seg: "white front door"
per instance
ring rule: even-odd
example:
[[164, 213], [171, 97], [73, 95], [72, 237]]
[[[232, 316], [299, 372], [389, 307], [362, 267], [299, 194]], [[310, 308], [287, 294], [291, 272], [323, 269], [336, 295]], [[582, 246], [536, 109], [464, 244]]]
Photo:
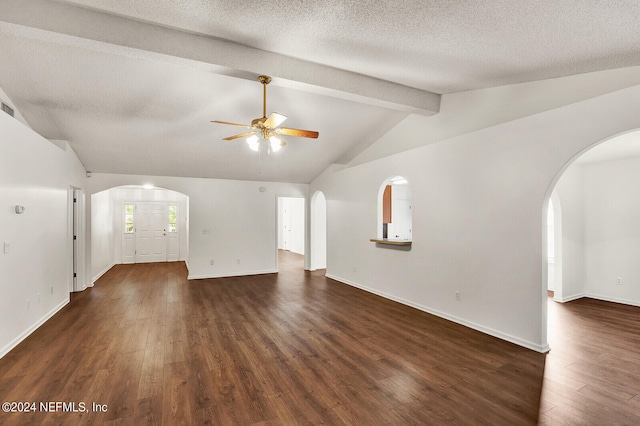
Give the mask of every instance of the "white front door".
[[135, 263], [152, 262], [162, 262], [167, 261], [167, 238], [166, 238], [168, 219], [168, 213], [167, 204], [161, 203], [138, 202], [136, 205], [136, 213], [135, 217], [136, 221], [136, 240]]

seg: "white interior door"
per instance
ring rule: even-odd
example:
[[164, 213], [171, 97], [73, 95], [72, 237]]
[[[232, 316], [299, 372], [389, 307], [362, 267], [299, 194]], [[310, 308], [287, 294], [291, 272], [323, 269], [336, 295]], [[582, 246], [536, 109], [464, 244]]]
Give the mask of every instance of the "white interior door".
[[412, 239], [411, 230], [411, 201], [406, 199], [399, 199], [394, 201], [393, 210], [394, 236], [388, 235], [393, 238], [404, 239]]
[[411, 194], [408, 185], [404, 184], [394, 184], [392, 194], [392, 221], [388, 226], [388, 237], [392, 239], [403, 239], [412, 240], [412, 203]]
[[140, 202], [136, 204], [136, 226], [135, 239], [136, 243], [135, 258], [135, 263], [154, 262], [160, 262], [167, 261], [167, 244], [166, 229], [168, 222], [168, 213], [167, 204], [163, 203], [156, 203]]
[[284, 199], [282, 204], [283, 206], [283, 215], [282, 213], [283, 222], [282, 226], [283, 232], [283, 250], [291, 250], [291, 203], [289, 199]]

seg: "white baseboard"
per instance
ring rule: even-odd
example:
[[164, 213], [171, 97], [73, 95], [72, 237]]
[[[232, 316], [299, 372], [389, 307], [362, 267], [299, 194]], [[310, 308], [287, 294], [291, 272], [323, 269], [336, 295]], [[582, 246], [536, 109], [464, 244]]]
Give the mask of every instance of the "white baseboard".
[[67, 296], [66, 300], [65, 300], [51, 310], [51, 311], [41, 318], [34, 324], [14, 339], [8, 344], [0, 350], [0, 358], [3, 357], [25, 339], [43, 324], [70, 302], [70, 298]]
[[102, 271], [95, 276], [92, 280], [92, 287], [94, 283], [107, 272], [114, 266], [117, 264], [114, 261], [112, 264], [107, 267]]
[[187, 278], [189, 280], [199, 279], [220, 278], [241, 276], [258, 275], [271, 274], [279, 272], [275, 270], [268, 270], [250, 271], [233, 273], [221, 274], [199, 274], [197, 275], [193, 274], [189, 274]]
[[576, 294], [560, 298], [561, 297], [556, 297], [555, 293], [553, 299], [553, 300], [557, 302], [564, 303], [579, 299], [585, 297], [589, 297], [581, 292], [580, 294]]
[[467, 327], [518, 345], [541, 353], [547, 353], [550, 349], [548, 344], [541, 345], [528, 341], [519, 338], [464, 319], [433, 309], [383, 292], [360, 285], [356, 283], [330, 274], [326, 274], [327, 277], [377, 295], [383, 297], [428, 313], [448, 320]]
[[584, 297], [610, 302], [617, 303], [634, 306], [640, 306], [640, 301], [636, 301], [607, 296], [602, 295], [593, 293], [587, 293]]

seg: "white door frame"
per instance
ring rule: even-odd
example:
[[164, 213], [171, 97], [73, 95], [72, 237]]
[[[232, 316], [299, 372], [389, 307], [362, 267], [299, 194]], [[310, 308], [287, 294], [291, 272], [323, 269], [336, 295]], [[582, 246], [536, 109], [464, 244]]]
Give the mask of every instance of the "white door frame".
[[[136, 231], [135, 233], [136, 221], [136, 201], [123, 201], [120, 212], [121, 220], [121, 264], [135, 264], [135, 239]], [[133, 219], [134, 229], [133, 233], [126, 233], [126, 205], [134, 205]], [[127, 243], [132, 244], [133, 248], [132, 247], [133, 253], [129, 256], [126, 255], [127, 251], [126, 249]]]
[[68, 292], [74, 292], [81, 291], [85, 288], [83, 276], [84, 264], [84, 228], [83, 224], [84, 202], [85, 198], [82, 189], [70, 185], [68, 189], [68, 239], [69, 279]]
[[[276, 273], [278, 270], [278, 262], [279, 240], [278, 236], [279, 234], [281, 224], [280, 221], [280, 198], [293, 198], [302, 199], [305, 201], [304, 206], [303, 220], [303, 224], [305, 243], [304, 242], [303, 247], [307, 246], [306, 242], [307, 238], [306, 228], [307, 226], [307, 205], [306, 201], [307, 197], [299, 195], [276, 195], [275, 210], [276, 211], [275, 218], [276, 216], [275, 225], [275, 267]], [[304, 253], [305, 259], [306, 259], [308, 253]]]

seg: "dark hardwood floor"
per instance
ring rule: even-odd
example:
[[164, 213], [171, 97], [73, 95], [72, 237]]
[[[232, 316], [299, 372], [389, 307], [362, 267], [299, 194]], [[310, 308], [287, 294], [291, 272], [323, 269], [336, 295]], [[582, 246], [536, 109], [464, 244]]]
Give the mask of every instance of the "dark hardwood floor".
[[545, 356], [323, 277], [323, 271], [304, 272], [301, 257], [281, 251], [280, 274], [208, 280], [187, 281], [184, 263], [117, 265], [89, 289], [72, 297], [72, 302], [0, 361], [0, 402], [84, 402], [91, 412], [92, 403], [105, 404], [108, 411], [83, 413], [54, 412], [0, 413], [0, 424], [188, 424], [289, 425], [293, 424], [406, 425], [475, 424], [498, 425], [557, 424], [640, 424], [640, 350], [639, 341], [640, 309], [586, 300], [550, 307], [552, 352]]
[[547, 357], [542, 396], [540, 423], [552, 425], [640, 425], [640, 308], [586, 298], [562, 304], [549, 300], [548, 321], [548, 335], [551, 351]]

